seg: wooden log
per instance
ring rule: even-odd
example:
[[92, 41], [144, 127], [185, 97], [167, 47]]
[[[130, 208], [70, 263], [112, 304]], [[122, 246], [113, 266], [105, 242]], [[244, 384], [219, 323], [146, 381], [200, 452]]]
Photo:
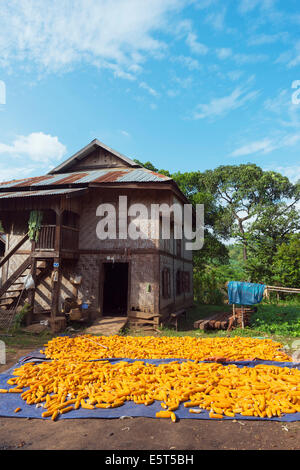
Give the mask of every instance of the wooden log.
[[194, 328], [196, 329], [200, 329], [205, 330], [206, 328], [207, 323], [212, 320], [218, 317], [220, 313], [218, 312], [213, 314], [208, 317], [206, 317], [203, 319], [198, 320], [195, 322], [194, 323]]

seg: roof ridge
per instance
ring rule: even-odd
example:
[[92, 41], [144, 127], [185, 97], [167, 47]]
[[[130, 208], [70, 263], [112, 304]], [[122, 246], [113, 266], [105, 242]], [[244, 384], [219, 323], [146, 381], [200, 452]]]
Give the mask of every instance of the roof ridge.
[[100, 147], [107, 151], [111, 153], [121, 160], [122, 160], [128, 164], [132, 167], [140, 167], [140, 165], [124, 155], [108, 146], [97, 139], [93, 139], [90, 143], [78, 151], [69, 158], [53, 169], [47, 174], [54, 174], [58, 173], [66, 167], [70, 166], [73, 162], [79, 161], [81, 160], [90, 154], [92, 150]]

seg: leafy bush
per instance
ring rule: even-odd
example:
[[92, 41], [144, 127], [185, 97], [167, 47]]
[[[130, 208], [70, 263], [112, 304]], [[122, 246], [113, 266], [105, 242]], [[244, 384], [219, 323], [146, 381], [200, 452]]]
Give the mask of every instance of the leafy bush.
[[204, 304], [217, 305], [223, 304], [226, 297], [226, 293], [222, 291], [222, 287], [218, 281], [214, 272], [210, 271], [211, 272], [198, 272], [194, 273], [194, 290], [195, 300], [197, 303]]
[[31, 309], [31, 308], [30, 304], [25, 303], [23, 307], [20, 311], [20, 312], [16, 314], [13, 323], [13, 327], [14, 329], [18, 329], [23, 325], [25, 324], [25, 320], [27, 315], [30, 313]]
[[300, 337], [300, 307], [292, 307], [290, 306], [286, 307], [268, 306], [260, 305], [257, 313], [253, 315], [251, 323], [251, 328], [264, 332], [281, 336]]

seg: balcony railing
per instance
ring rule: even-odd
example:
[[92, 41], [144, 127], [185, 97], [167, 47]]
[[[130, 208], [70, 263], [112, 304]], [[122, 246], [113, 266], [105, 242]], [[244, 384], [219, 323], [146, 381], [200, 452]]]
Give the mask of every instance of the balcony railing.
[[55, 244], [56, 226], [54, 225], [43, 225], [41, 229], [38, 240], [35, 244], [35, 250], [40, 251], [50, 251], [55, 249]]
[[35, 251], [54, 251], [58, 245], [62, 251], [77, 251], [79, 242], [79, 229], [67, 226], [61, 226], [60, 235], [60, 243], [56, 245], [56, 237], [57, 229], [56, 225], [44, 225], [41, 229], [38, 240], [35, 244]]

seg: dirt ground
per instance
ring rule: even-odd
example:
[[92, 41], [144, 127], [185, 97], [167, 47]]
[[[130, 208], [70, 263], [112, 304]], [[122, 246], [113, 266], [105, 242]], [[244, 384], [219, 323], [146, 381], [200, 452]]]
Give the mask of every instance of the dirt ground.
[[[174, 424], [169, 420], [159, 420], [147, 418], [117, 419], [68, 419], [55, 422], [35, 419], [13, 418], [0, 418], [0, 450], [10, 450], [14, 449], [27, 450], [160, 450], [284, 450], [300, 450], [300, 422], [291, 423], [248, 421], [244, 420], [224, 421], [194, 420], [184, 419]], [[17, 362], [17, 359], [25, 355], [33, 349], [18, 349], [8, 354], [6, 366], [0, 366], [0, 372], [4, 371]]]

